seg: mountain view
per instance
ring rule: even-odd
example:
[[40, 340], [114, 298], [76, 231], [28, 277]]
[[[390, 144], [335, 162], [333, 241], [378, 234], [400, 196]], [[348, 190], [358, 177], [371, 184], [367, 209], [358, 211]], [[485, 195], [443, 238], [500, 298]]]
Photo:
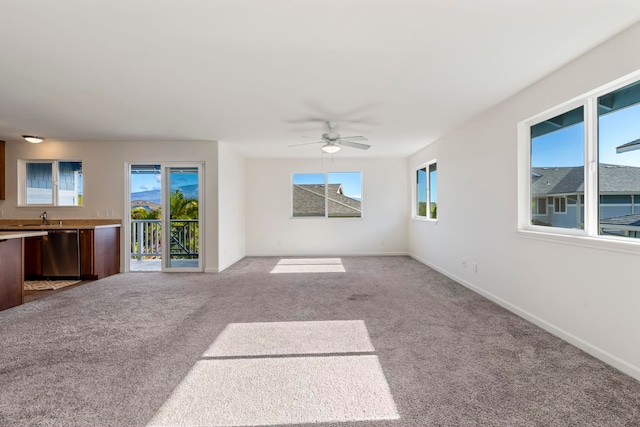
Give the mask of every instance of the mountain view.
[[[159, 204], [161, 203], [161, 189], [156, 189], [154, 190], [150, 190], [132, 193], [131, 194], [131, 201], [137, 201], [141, 200]], [[180, 190], [186, 198], [191, 199], [191, 198], [196, 199], [198, 198], [198, 184], [192, 184], [188, 185], [180, 186], [172, 188], [172, 192], [176, 190]]]

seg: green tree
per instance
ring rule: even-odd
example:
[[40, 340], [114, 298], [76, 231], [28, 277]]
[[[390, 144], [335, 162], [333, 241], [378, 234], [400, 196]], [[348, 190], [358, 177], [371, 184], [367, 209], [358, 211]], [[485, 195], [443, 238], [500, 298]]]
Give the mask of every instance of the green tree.
[[425, 216], [426, 218], [426, 202], [419, 202], [418, 205], [418, 216]]
[[177, 188], [174, 193], [170, 193], [170, 213], [172, 219], [198, 219], [198, 200], [193, 198], [188, 198]]
[[141, 206], [137, 206], [131, 210], [131, 219], [137, 220], [144, 219], [161, 219], [161, 210], [160, 208], [150, 211]]

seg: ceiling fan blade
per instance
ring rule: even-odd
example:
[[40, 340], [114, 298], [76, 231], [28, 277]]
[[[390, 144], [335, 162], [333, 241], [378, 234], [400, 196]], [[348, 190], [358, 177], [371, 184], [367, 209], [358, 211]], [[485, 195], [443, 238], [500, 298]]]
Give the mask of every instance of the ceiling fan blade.
[[341, 139], [336, 142], [340, 145], [366, 150], [370, 148], [370, 145], [366, 144], [363, 144], [346, 140]]
[[317, 141], [313, 142], [303, 143], [298, 144], [290, 145], [287, 147], [292, 147], [306, 145], [321, 143], [325, 143], [325, 141]]
[[368, 141], [368, 139], [366, 137], [362, 136], [350, 136], [346, 137], [341, 137], [341, 140], [356, 141]]

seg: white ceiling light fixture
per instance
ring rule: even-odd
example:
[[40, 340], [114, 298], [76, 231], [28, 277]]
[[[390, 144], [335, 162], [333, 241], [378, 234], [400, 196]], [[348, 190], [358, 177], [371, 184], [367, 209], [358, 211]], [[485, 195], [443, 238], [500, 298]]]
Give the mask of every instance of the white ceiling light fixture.
[[326, 153], [332, 154], [338, 152], [340, 149], [340, 147], [336, 145], [330, 143], [326, 143], [322, 148], [322, 151]]
[[23, 138], [27, 141], [35, 144], [43, 142], [46, 139], [41, 137], [29, 135], [23, 135]]

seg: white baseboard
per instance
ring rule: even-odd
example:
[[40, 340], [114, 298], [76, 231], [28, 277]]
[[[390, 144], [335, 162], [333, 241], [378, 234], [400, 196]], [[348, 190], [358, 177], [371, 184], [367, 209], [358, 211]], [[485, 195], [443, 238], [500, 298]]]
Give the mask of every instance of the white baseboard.
[[[218, 273], [223, 271], [230, 267], [244, 258], [245, 258], [245, 255], [238, 257], [231, 262], [224, 265], [218, 267], [215, 272], [217, 272]], [[207, 272], [206, 269], [205, 272]]]
[[294, 253], [249, 253], [245, 256], [250, 257], [340, 257], [373, 256], [411, 256], [406, 252], [368, 252], [346, 253], [304, 253], [296, 252]]
[[506, 309], [523, 318], [591, 355], [630, 376], [640, 381], [640, 368], [568, 332], [512, 304], [507, 301], [488, 292], [457, 276], [430, 263], [413, 254], [409, 254], [410, 257], [423, 264], [439, 272], [476, 293], [492, 301]]

